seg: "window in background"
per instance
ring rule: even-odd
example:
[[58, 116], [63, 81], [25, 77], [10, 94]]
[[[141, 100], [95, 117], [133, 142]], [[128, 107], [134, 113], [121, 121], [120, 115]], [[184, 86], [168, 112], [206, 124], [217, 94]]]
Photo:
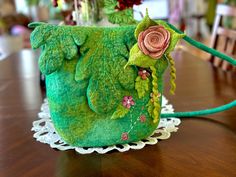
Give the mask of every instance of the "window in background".
[[15, 4], [17, 13], [22, 13], [26, 15], [29, 15], [29, 8], [28, 8], [25, 0], [15, 0]]
[[168, 0], [144, 0], [144, 1], [141, 5], [137, 6], [134, 6], [134, 17], [135, 19], [141, 21], [146, 12], [146, 8], [148, 9], [149, 15], [152, 19], [168, 19], [169, 15], [169, 4]]

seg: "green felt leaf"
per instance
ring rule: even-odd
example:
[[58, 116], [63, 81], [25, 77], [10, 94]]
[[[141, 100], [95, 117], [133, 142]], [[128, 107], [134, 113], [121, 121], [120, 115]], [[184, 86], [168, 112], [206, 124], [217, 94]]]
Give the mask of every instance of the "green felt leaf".
[[135, 89], [137, 90], [139, 98], [140, 98], [144, 97], [147, 92], [149, 89], [149, 80], [150, 82], [149, 78], [148, 78], [144, 80], [139, 76], [138, 76], [135, 81], [136, 81], [135, 84]]
[[82, 57], [78, 60], [76, 67], [75, 80], [79, 82], [82, 81], [88, 80], [89, 77], [91, 77], [91, 73], [90, 66], [92, 65], [92, 61], [88, 59], [90, 59], [90, 56], [88, 55], [86, 55]]
[[[128, 90], [133, 90], [135, 86], [135, 81], [137, 70], [138, 69], [134, 69], [136, 68], [132, 66], [128, 66], [125, 70], [122, 66], [122, 69], [121, 70], [118, 78], [120, 83], [122, 86], [124, 88]], [[127, 62], [125, 59], [121, 62], [120, 62], [123, 67]]]
[[124, 107], [123, 105], [118, 105], [118, 107], [117, 107], [115, 112], [113, 114], [111, 118], [112, 119], [116, 119], [124, 117], [129, 111], [129, 109]]
[[61, 51], [60, 50], [56, 50], [53, 46], [49, 45], [42, 53], [40, 56], [39, 62], [39, 66], [42, 73], [47, 75], [52, 73], [53, 72], [54, 72], [62, 66], [63, 62], [63, 55]]
[[169, 46], [165, 52], [167, 54], [173, 51], [174, 50], [177, 43], [177, 42], [185, 36], [187, 35], [183, 34], [180, 34], [176, 32], [169, 27], [167, 23], [161, 20], [159, 20], [158, 19], [157, 24], [162, 25], [165, 29], [169, 31], [171, 35], [170, 42]]
[[77, 46], [76, 46], [74, 41], [72, 37], [68, 35], [65, 35], [61, 36], [61, 46], [63, 46], [63, 50], [64, 56], [66, 59], [71, 59], [76, 56], [76, 55], [78, 51]]
[[[111, 111], [115, 109], [115, 108], [121, 99], [122, 101], [121, 89], [120, 84], [113, 78], [111, 78], [112, 74], [112, 73], [109, 72], [109, 69], [106, 69], [106, 70], [93, 73], [93, 75], [89, 82], [89, 84], [87, 90], [87, 96], [90, 108], [95, 112], [98, 113], [103, 114]], [[101, 63], [101, 67], [102, 65], [104, 63]]]
[[125, 67], [130, 65], [134, 65], [145, 68], [149, 68], [150, 66], [154, 66], [158, 60], [155, 60], [149, 56], [146, 55], [139, 49], [138, 44], [135, 44], [130, 51], [130, 57], [128, 62]]
[[39, 64], [42, 72], [47, 75], [52, 73], [59, 69], [62, 65], [63, 59], [67, 59], [70, 60], [74, 58], [75, 56], [79, 54], [78, 50], [78, 46], [81, 46], [85, 41], [87, 37], [86, 33], [84, 31], [83, 33], [79, 30], [73, 31], [73, 27], [71, 28], [67, 26], [63, 28], [54, 25], [38, 23], [34, 23], [30, 25], [32, 26], [36, 26], [35, 30], [32, 32], [31, 36], [31, 40], [32, 48], [36, 49], [37, 48], [41, 47], [43, 50], [42, 54], [40, 58]]
[[143, 31], [144, 31], [151, 26], [154, 26], [158, 24], [153, 20], [151, 19], [150, 18], [148, 14], [147, 12], [146, 15], [143, 19], [137, 26], [136, 30], [135, 31], [135, 35], [136, 39], [138, 39], [138, 35]]
[[165, 56], [164, 54], [163, 57], [159, 59], [158, 60], [158, 61], [154, 67], [156, 68], [157, 75], [159, 76], [163, 75], [166, 69], [169, 65], [169, 63], [166, 57]]
[[171, 40], [169, 46], [165, 52], [167, 54], [173, 51], [174, 51], [175, 48], [179, 40], [183, 38], [185, 35], [186, 34], [179, 34], [175, 32], [175, 33], [171, 35]]
[[[44, 45], [47, 41], [48, 40], [51, 38], [53, 30], [53, 26], [52, 25], [44, 24], [37, 26], [33, 32], [32, 32], [30, 37], [31, 43], [32, 48], [35, 49], [36, 49]], [[34, 25], [33, 23], [32, 25]]]
[[85, 42], [87, 38], [86, 32], [85, 34], [83, 31], [77, 30], [76, 32], [75, 30], [71, 32], [73, 38], [76, 45], [80, 46], [85, 43]]

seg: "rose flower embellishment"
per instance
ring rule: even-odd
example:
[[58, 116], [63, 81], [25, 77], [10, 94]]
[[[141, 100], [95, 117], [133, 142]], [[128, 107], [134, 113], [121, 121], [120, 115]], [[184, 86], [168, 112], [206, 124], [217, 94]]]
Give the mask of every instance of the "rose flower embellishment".
[[130, 50], [129, 60], [128, 61], [124, 68], [125, 68], [130, 65], [134, 65], [145, 69], [151, 69], [151, 67], [159, 68], [166, 60], [170, 61], [170, 54], [174, 49], [177, 44], [177, 42], [185, 36], [185, 34], [179, 33], [172, 29], [172, 27], [167, 23], [161, 20], [155, 21], [149, 18], [148, 11], [143, 19], [137, 26], [135, 30], [134, 35], [137, 40], [137, 43], [133, 45], [133, 46]]
[[138, 37], [138, 46], [140, 49], [144, 54], [149, 56], [154, 59], [160, 59], [167, 49], [170, 43], [170, 32], [160, 25], [156, 25], [158, 26], [152, 26], [147, 29], [139, 34]]

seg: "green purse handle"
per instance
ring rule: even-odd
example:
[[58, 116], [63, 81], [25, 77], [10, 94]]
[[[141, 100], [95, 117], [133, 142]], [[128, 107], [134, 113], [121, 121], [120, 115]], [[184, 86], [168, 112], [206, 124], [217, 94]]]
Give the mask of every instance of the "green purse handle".
[[[233, 101], [229, 103], [218, 107], [196, 111], [184, 112], [166, 113], [161, 114], [161, 118], [178, 117], [194, 117], [199, 116], [212, 114], [224, 111], [232, 108], [236, 106], [236, 100]], [[236, 66], [236, 60], [216, 50], [212, 48], [210, 48], [200, 42], [197, 41], [187, 36], [186, 35], [183, 39], [190, 44], [196, 47], [197, 48], [202, 50], [213, 55], [214, 56], [218, 57], [230, 63], [235, 66]], [[174, 26], [168, 23], [169, 27], [178, 33], [183, 34], [183, 32], [178, 29]]]

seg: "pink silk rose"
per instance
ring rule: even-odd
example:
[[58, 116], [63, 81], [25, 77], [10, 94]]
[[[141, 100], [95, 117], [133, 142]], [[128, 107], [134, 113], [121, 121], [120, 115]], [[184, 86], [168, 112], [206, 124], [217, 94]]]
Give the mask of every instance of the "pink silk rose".
[[162, 26], [158, 25], [159, 26], [152, 26], [150, 27], [146, 30], [140, 33], [138, 37], [138, 45], [140, 49], [144, 54], [149, 56], [153, 58], [154, 59], [159, 59], [164, 53], [168, 47], [170, 43], [170, 32], [167, 30]]

